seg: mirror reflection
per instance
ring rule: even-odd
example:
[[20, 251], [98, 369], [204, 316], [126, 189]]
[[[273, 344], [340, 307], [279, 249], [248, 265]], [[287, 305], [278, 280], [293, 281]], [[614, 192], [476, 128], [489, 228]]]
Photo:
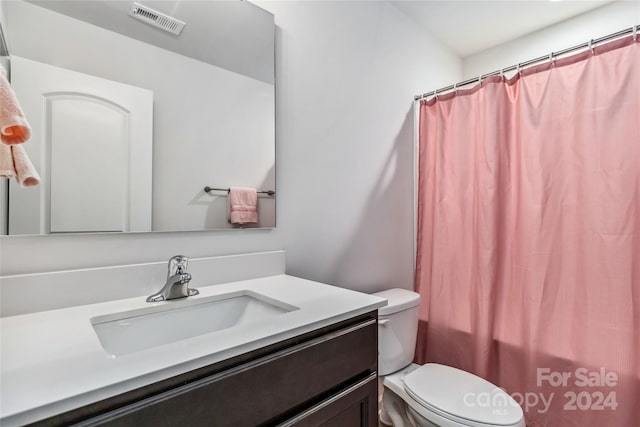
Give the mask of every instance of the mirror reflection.
[[[274, 23], [271, 14], [245, 1], [206, 2], [197, 0], [155, 1], [28, 1], [14, 0], [3, 3], [2, 20], [10, 55], [10, 82], [33, 131], [30, 140], [22, 145], [42, 178], [39, 186], [22, 189], [13, 179], [9, 183], [8, 207], [3, 209], [9, 234], [32, 234], [200, 230], [275, 226]], [[170, 22], [167, 30], [131, 16], [132, 7], [142, 7], [144, 17], [166, 15]], [[246, 192], [227, 193], [232, 186], [253, 189]], [[179, 35], [172, 32], [182, 21], [185, 25]], [[255, 202], [258, 215], [246, 214]], [[216, 189], [204, 192], [206, 186]]]

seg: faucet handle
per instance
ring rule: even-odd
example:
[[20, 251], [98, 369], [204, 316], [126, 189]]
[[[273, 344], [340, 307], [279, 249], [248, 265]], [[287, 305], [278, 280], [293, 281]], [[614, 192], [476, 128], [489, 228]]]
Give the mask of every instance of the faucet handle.
[[169, 259], [168, 265], [168, 277], [169, 277], [175, 274], [185, 274], [186, 272], [189, 259], [183, 255], [177, 255]]

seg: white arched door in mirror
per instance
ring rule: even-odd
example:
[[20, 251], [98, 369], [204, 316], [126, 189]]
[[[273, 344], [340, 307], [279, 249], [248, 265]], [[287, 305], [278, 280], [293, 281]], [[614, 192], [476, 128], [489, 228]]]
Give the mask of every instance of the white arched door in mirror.
[[24, 146], [32, 161], [42, 176], [42, 186], [21, 189], [13, 182], [9, 191], [9, 234], [27, 234], [87, 232], [151, 231], [153, 93], [148, 90], [14, 56], [11, 63], [14, 77], [12, 83], [26, 116], [30, 118], [33, 136]]

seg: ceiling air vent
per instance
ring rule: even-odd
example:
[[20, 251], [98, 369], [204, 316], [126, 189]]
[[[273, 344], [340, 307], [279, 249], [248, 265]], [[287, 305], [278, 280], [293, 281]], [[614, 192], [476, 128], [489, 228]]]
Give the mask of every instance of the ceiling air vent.
[[178, 35], [182, 30], [185, 25], [185, 23], [174, 18], [159, 12], [141, 4], [134, 2], [130, 8], [129, 15], [141, 21], [169, 32]]

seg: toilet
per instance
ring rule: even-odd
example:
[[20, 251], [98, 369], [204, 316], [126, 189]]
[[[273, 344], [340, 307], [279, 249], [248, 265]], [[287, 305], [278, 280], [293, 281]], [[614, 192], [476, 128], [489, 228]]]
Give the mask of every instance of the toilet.
[[451, 367], [439, 364], [429, 363], [422, 366], [412, 363], [417, 337], [419, 294], [403, 289], [391, 289], [373, 294], [388, 300], [388, 305], [379, 309], [378, 313], [379, 361], [379, 374], [384, 388], [380, 416], [380, 422], [395, 427], [525, 427], [522, 409], [513, 398], [504, 391], [491, 383], [473, 374]]

